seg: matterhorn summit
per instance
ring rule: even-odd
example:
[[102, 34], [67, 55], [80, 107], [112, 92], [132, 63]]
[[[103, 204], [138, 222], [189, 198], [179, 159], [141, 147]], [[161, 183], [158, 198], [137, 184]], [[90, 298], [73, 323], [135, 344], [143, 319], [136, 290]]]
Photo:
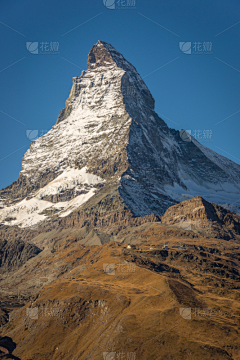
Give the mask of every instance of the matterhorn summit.
[[195, 196], [201, 196], [210, 201], [228, 207], [237, 200], [240, 190], [240, 166], [204, 146], [192, 137], [185, 142], [179, 131], [168, 128], [167, 124], [154, 112], [154, 100], [148, 88], [134, 67], [112, 45], [99, 40], [91, 49], [87, 58], [87, 70], [73, 78], [73, 85], [64, 109], [60, 113], [56, 122], [48, 133], [34, 141], [23, 156], [22, 167], [18, 180], [0, 192], [0, 222], [5, 225], [16, 225], [23, 228], [35, 225], [45, 220], [63, 218], [80, 209], [85, 204], [98, 214], [115, 212], [122, 209], [131, 211], [135, 216], [143, 216], [152, 214], [161, 215], [172, 205]]

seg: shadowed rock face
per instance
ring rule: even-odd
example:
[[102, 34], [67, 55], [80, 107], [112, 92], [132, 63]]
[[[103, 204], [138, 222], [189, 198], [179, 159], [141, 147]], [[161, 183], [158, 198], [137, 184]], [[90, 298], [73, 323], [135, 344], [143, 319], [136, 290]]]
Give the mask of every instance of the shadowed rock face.
[[20, 360], [20, 358], [14, 356], [12, 353], [15, 349], [16, 347], [16, 345], [10, 337], [6, 336], [2, 337], [0, 337], [0, 357], [4, 359], [11, 359]]
[[20, 240], [6, 241], [8, 240], [0, 240], [0, 275], [18, 269], [23, 265], [30, 259], [38, 254], [42, 251], [36, 246], [25, 242]]
[[97, 67], [104, 66], [109, 65], [107, 64], [112, 64], [114, 61], [110, 53], [106, 48], [106, 47], [101, 46], [101, 43], [105, 44], [102, 42], [93, 46], [89, 53], [88, 57], [87, 58], [87, 68], [89, 71], [92, 67], [93, 69], [93, 63], [95, 68], [96, 65]]

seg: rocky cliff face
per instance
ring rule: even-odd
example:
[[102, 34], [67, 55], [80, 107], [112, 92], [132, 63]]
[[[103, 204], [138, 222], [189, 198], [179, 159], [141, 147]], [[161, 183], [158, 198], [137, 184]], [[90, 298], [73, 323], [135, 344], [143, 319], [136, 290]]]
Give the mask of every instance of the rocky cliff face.
[[52, 216], [64, 217], [70, 214], [99, 193], [111, 199], [120, 197], [125, 210], [129, 210], [137, 216], [143, 216], [152, 214], [162, 215], [169, 207], [183, 200], [199, 195], [210, 201], [229, 206], [236, 201], [236, 197], [240, 190], [240, 166], [208, 149], [192, 138], [191, 141], [184, 141], [179, 132], [169, 128], [166, 124], [154, 111], [154, 100], [149, 90], [134, 67], [117, 51], [109, 44], [99, 41], [91, 50], [87, 59], [87, 70], [82, 72], [80, 77], [73, 78], [73, 86], [67, 99], [65, 108], [61, 111], [56, 123], [48, 133], [33, 142], [23, 157], [22, 168], [19, 179], [10, 186], [0, 192], [0, 221], [6, 225], [32, 226], [44, 220], [51, 220]]
[[4, 240], [0, 239], [0, 274], [8, 273], [14, 270], [17, 270], [23, 265], [30, 259], [38, 254], [42, 251], [38, 247], [32, 244], [27, 243], [21, 240], [9, 241]]
[[193, 231], [201, 234], [204, 236], [220, 238], [228, 240], [231, 239], [240, 239], [240, 216], [213, 203], [210, 203], [199, 196], [182, 202], [169, 208], [165, 213], [161, 220], [163, 224], [177, 226], [177, 227]]

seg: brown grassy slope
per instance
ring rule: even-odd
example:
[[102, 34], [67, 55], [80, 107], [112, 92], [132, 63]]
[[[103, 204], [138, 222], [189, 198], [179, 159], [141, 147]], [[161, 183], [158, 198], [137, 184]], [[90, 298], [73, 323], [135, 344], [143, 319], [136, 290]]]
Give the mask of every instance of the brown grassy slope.
[[[137, 359], [232, 359], [236, 360], [240, 358], [239, 313], [239, 302], [238, 279], [230, 277], [236, 267], [229, 264], [229, 254], [233, 253], [236, 257], [239, 251], [238, 246], [230, 241], [225, 245], [215, 239], [180, 237], [168, 236], [169, 245], [177, 245], [179, 240], [188, 245], [187, 250], [172, 248], [163, 253], [162, 246], [166, 239], [166, 228], [156, 224], [144, 224], [139, 227], [142, 244], [140, 244], [141, 250], [126, 249], [126, 245], [113, 243], [106, 244], [100, 247], [80, 245], [74, 237], [63, 240], [56, 251], [45, 250], [35, 258], [30, 260], [27, 266], [1, 282], [3, 290], [14, 293], [18, 287], [25, 297], [31, 299], [21, 310], [14, 310], [11, 314], [11, 321], [1, 328], [1, 334], [9, 336], [18, 344], [14, 354], [24, 360], [53, 359], [103, 359], [103, 352], [135, 353]], [[115, 264], [115, 275], [109, 275], [103, 269], [106, 264]], [[38, 308], [37, 318], [28, 317], [26, 308]], [[218, 264], [217, 269], [228, 265], [224, 273], [214, 271], [214, 264]], [[211, 253], [211, 249], [217, 249], [219, 253]], [[188, 312], [187, 308], [191, 308], [191, 320]], [[207, 260], [208, 269], [206, 274], [206, 263], [202, 260]], [[150, 245], [155, 249], [150, 251]], [[34, 297], [30, 297], [35, 292]]]

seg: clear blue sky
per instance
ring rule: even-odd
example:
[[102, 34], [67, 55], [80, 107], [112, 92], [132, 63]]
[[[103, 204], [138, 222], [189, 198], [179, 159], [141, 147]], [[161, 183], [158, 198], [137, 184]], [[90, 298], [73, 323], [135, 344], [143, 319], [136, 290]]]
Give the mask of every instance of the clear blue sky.
[[[0, 188], [4, 188], [18, 178], [23, 154], [31, 144], [26, 135], [26, 130], [35, 129], [40, 133], [50, 129], [54, 124], [60, 111], [64, 106], [72, 85], [72, 77], [79, 75], [86, 66], [87, 55], [92, 46], [99, 40], [109, 42], [132, 63], [143, 78], [156, 101], [156, 111], [171, 128], [191, 130], [212, 130], [212, 135], [209, 143], [203, 143], [223, 155], [240, 164], [240, 143], [239, 139], [240, 121], [240, 22], [240, 0], [158, 0], [152, 1], [136, 0], [136, 9], [107, 9], [102, 0], [57, 0], [0, 0], [0, 43], [1, 47], [0, 64], [0, 121], [1, 125], [0, 140]], [[59, 55], [31, 55], [26, 48], [26, 42], [59, 42]], [[188, 55], [180, 51], [178, 42], [212, 42], [212, 54]]]

